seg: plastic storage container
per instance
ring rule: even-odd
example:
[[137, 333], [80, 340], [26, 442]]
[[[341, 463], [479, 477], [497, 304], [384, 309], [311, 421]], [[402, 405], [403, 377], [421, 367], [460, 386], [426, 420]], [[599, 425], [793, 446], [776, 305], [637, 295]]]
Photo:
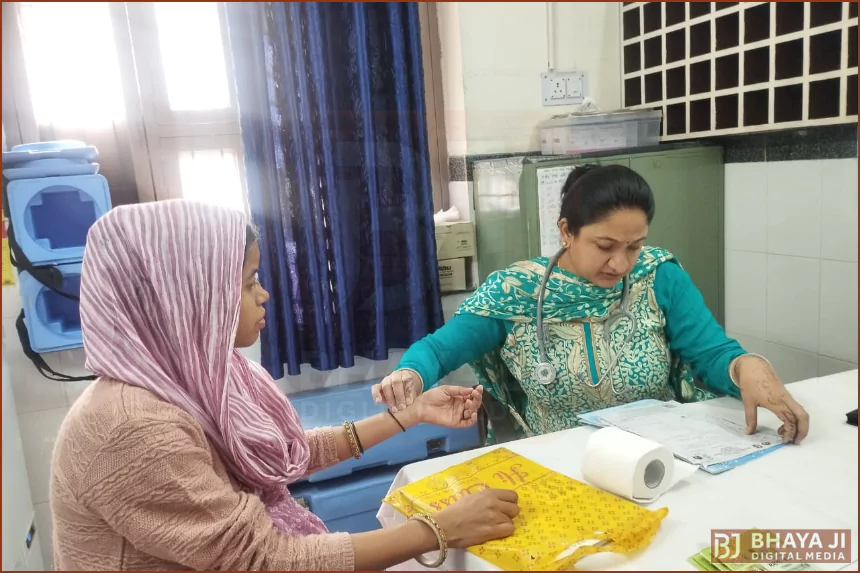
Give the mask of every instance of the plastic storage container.
[[10, 181], [6, 190], [10, 211], [8, 215], [14, 227], [16, 239], [26, 257], [35, 265], [60, 264], [78, 262], [82, 260], [88, 231], [94, 222], [111, 208], [110, 192], [106, 179], [100, 175], [80, 175], [82, 176], [51, 177]]
[[96, 147], [87, 145], [78, 141], [54, 141], [17, 145], [10, 151], [2, 153], [2, 161], [4, 169], [12, 167], [18, 167], [22, 164], [38, 160], [51, 159], [63, 159], [87, 162], [95, 161], [98, 157], [98, 151]]
[[291, 495], [316, 515], [321, 518], [330, 532], [360, 533], [380, 529], [380, 524], [376, 516], [383, 500], [401, 467], [397, 466], [373, 469], [362, 472], [360, 476], [349, 476], [320, 483], [304, 483], [291, 487]]
[[658, 145], [659, 141], [662, 110], [623, 110], [614, 112], [573, 114], [553, 118], [540, 124], [541, 142], [541, 151], [543, 155], [570, 155], [607, 150]]
[[[82, 336], [78, 301], [64, 297], [41, 284], [27, 272], [21, 272], [19, 276], [21, 299], [31, 346], [38, 353], [51, 352], [77, 348], [82, 345]], [[80, 296], [81, 264], [58, 265], [57, 267], [63, 277], [62, 291], [75, 296]]]
[[[369, 450], [358, 460], [352, 458], [337, 465], [309, 476], [306, 481], [318, 482], [381, 466], [398, 466], [440, 454], [453, 453], [477, 447], [481, 444], [477, 426], [464, 429], [451, 429], [422, 424], [400, 433]], [[289, 397], [306, 429], [327, 426], [341, 426], [344, 420], [356, 421], [385, 411], [387, 407], [374, 403], [370, 389], [379, 380], [373, 380], [294, 394]]]

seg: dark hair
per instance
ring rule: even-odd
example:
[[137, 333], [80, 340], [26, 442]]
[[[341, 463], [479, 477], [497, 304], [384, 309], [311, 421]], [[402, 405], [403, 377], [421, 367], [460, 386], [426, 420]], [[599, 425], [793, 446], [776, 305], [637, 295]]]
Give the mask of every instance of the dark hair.
[[252, 224], [246, 225], [245, 246], [245, 258], [249, 250], [252, 246], [258, 242], [259, 237], [258, 233], [256, 229]]
[[655, 204], [652, 191], [648, 184], [639, 174], [627, 167], [619, 165], [592, 165], [577, 166], [570, 174], [562, 187], [561, 198], [561, 206], [559, 219], [566, 218], [569, 231], [576, 237], [582, 227], [598, 222], [613, 212], [620, 209], [639, 209], [645, 213], [650, 225], [655, 213]]

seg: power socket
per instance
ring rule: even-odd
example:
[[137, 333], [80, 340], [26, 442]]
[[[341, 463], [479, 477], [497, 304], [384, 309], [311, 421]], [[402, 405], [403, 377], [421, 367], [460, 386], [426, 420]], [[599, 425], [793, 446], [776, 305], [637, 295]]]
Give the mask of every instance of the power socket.
[[543, 106], [576, 105], [582, 102], [587, 94], [587, 75], [583, 72], [549, 72], [541, 74]]

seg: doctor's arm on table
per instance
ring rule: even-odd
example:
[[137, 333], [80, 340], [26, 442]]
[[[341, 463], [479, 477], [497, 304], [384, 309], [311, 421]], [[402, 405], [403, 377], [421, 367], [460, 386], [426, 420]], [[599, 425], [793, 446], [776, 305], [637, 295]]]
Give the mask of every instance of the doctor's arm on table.
[[438, 330], [410, 346], [404, 355], [395, 371], [373, 387], [372, 391], [375, 401], [380, 404], [388, 404], [392, 412], [396, 412], [410, 405], [421, 393], [430, 388], [450, 373], [464, 365], [476, 360], [493, 349], [502, 345], [506, 336], [505, 324], [502, 320], [465, 313], [456, 315]]
[[706, 306], [701, 294], [687, 273], [677, 263], [667, 262], [657, 269], [654, 286], [658, 303], [666, 318], [666, 335], [671, 349], [693, 368], [696, 375], [712, 390], [718, 393], [741, 397], [744, 405], [747, 433], [754, 433], [757, 425], [757, 407], [763, 407], [774, 413], [784, 425], [778, 430], [784, 441], [792, 441], [798, 445], [806, 436], [809, 428], [809, 416], [802, 406], [792, 397], [766, 359], [746, 352], [738, 342], [728, 337]]

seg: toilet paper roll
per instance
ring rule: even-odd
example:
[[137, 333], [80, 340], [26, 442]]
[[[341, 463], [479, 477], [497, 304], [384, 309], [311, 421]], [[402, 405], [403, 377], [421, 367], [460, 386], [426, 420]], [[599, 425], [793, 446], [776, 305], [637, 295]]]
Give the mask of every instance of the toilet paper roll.
[[[586, 481], [601, 489], [636, 502], [647, 503], [655, 500], [686, 475], [675, 475], [695, 471], [695, 467], [685, 463], [680, 469], [672, 453], [664, 447], [655, 442], [616, 428], [609, 427], [600, 429], [589, 437], [582, 460], [581, 472]], [[689, 466], [692, 470], [682, 467]]]

